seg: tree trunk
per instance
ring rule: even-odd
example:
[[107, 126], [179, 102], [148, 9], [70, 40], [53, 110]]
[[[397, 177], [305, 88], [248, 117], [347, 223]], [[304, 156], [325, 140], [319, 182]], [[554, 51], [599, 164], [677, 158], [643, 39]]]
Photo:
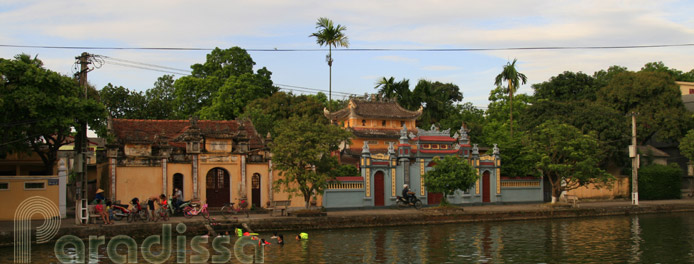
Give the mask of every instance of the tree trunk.
[[510, 116], [510, 138], [513, 138], [513, 89], [512, 82], [513, 81], [509, 80], [509, 98]]

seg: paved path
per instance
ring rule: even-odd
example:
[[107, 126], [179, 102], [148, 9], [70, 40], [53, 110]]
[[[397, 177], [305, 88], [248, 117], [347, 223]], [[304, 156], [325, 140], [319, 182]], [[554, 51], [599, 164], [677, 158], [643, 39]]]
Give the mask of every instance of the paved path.
[[[546, 204], [532, 203], [534, 204], [515, 204], [493, 205], [467, 205], [463, 206], [465, 212], [470, 213], [501, 212], [515, 212], [522, 211], [527, 212], [551, 210], [551, 207]], [[397, 214], [405, 212], [410, 213], [417, 213], [416, 209], [403, 209], [401, 210], [389, 208], [382, 209], [328, 210], [328, 216], [348, 216], [389, 215]], [[579, 208], [619, 208], [632, 206], [630, 200], [608, 200], [604, 201], [582, 201]], [[639, 207], [649, 207], [671, 205], [677, 205], [694, 206], [694, 199], [683, 199], [677, 200], [640, 201]], [[0, 234], [9, 235], [14, 229], [14, 221], [0, 221]], [[172, 217], [167, 223], [192, 222], [203, 221], [202, 216], [195, 216], [189, 219], [182, 217]], [[130, 224], [124, 220], [120, 221], [115, 221], [115, 225], [90, 224], [84, 228], [95, 227], [108, 228], [112, 226], [119, 226]], [[75, 219], [71, 217], [67, 219], [63, 219], [61, 223], [61, 227], [76, 227], [83, 226], [75, 223]], [[268, 214], [251, 214], [250, 218], [254, 219], [271, 218], [281, 218], [271, 216]], [[41, 225], [43, 220], [32, 221], [32, 227]], [[225, 220], [221, 215], [212, 215], [211, 217], [218, 220]], [[244, 219], [246, 216], [239, 216], [239, 219]], [[161, 220], [155, 224], [162, 224]]]

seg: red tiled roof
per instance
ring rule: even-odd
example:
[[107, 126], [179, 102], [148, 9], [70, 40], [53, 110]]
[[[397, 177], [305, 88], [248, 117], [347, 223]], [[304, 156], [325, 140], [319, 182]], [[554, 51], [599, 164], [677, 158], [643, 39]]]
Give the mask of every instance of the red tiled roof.
[[448, 136], [420, 136], [412, 139], [414, 141], [428, 141], [447, 142], [454, 142], [457, 140], [453, 138]]
[[346, 120], [352, 113], [358, 117], [380, 119], [402, 119], [413, 120], [418, 118], [422, 113], [422, 108], [416, 111], [411, 111], [402, 107], [394, 101], [389, 102], [377, 101], [368, 101], [352, 98], [354, 99], [350, 99], [350, 106], [331, 113], [326, 110], [323, 115], [332, 120]]
[[[178, 147], [185, 147], [185, 145], [180, 139], [181, 135], [191, 128], [191, 122], [188, 120], [150, 120], [128, 119], [112, 119], [112, 130], [117, 139], [123, 143], [155, 143], [156, 138], [168, 142], [170, 145]], [[235, 120], [226, 120], [222, 121], [212, 120], [198, 120], [197, 125], [200, 130], [201, 136], [209, 138], [234, 138], [238, 136], [240, 132], [241, 124]], [[243, 127], [249, 140], [250, 149], [258, 148], [263, 146], [262, 140], [255, 130], [253, 124], [249, 121], [244, 121]]]

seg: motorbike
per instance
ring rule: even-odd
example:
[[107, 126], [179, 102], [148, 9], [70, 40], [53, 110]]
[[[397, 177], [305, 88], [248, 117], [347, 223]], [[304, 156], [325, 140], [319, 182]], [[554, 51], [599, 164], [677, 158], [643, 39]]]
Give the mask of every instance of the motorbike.
[[132, 222], [138, 220], [145, 222], [148, 220], [148, 214], [146, 208], [143, 208], [140, 203], [138, 198], [134, 198], [130, 201], [133, 206], [133, 207], [130, 211], [130, 213], [127, 218], [127, 222]]
[[168, 201], [170, 214], [171, 216], [180, 215], [184, 215], [184, 209], [188, 206], [189, 206], [192, 200], [184, 201], [180, 202], [180, 204], [176, 206], [173, 199], [169, 199]]
[[420, 199], [415, 196], [410, 199], [412, 199], [412, 203], [411, 204], [407, 201], [406, 201], [404, 197], [398, 196], [397, 195], [396, 205], [398, 209], [400, 209], [408, 207], [416, 207], [414, 208], [418, 210], [422, 207], [422, 203]]
[[112, 204], [112, 214], [113, 214], [112, 218], [117, 221], [119, 221], [125, 218], [127, 219], [131, 213], [131, 210], [128, 209], [129, 205], [119, 204]]

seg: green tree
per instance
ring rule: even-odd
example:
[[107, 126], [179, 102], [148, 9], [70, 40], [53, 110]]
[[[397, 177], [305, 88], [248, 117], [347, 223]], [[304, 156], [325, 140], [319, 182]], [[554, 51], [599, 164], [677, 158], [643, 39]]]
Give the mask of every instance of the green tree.
[[99, 97], [102, 103], [105, 105], [110, 117], [114, 118], [135, 119], [148, 119], [150, 118], [146, 110], [147, 101], [144, 95], [140, 92], [132, 91], [122, 86], [115, 86], [109, 83], [99, 91]]
[[513, 95], [515, 91], [520, 84], [525, 84], [527, 80], [526, 75], [517, 71], [515, 65], [518, 59], [514, 59], [513, 62], [508, 62], [506, 66], [504, 66], [502, 72], [496, 76], [495, 81], [495, 85], [500, 86], [502, 85], [504, 81], [507, 81], [508, 85], [507, 87], [509, 95], [510, 114], [510, 136], [513, 137]]
[[457, 131], [463, 123], [465, 125], [471, 142], [479, 142], [483, 135], [482, 131], [485, 123], [484, 111], [474, 106], [471, 102], [469, 102], [462, 104], [457, 104], [454, 106], [455, 110], [441, 120], [440, 121], [440, 130], [450, 129], [453, 131]]
[[175, 96], [174, 93], [174, 80], [172, 75], [164, 75], [159, 77], [155, 83], [153, 88], [149, 89], [145, 92], [146, 103], [146, 110], [147, 116], [151, 119], [159, 120], [166, 119], [171, 119], [173, 118], [172, 114], [175, 108], [174, 103]]
[[661, 60], [657, 62], [650, 62], [645, 64], [641, 69], [641, 71], [654, 72], [659, 72], [666, 73], [673, 77], [677, 81], [683, 81], [690, 82], [694, 81], [694, 69], [691, 71], [686, 73], [680, 70], [675, 69], [665, 66]]
[[442, 193], [444, 194], [440, 205], [448, 205], [447, 196], [452, 194], [457, 190], [467, 190], [476, 182], [479, 176], [474, 168], [465, 160], [459, 157], [450, 155], [452, 156], [447, 156], [442, 159], [438, 158], [434, 158], [435, 165], [432, 170], [426, 172], [423, 176], [425, 179], [425, 186], [429, 192]]
[[388, 78], [384, 77], [378, 81], [376, 86], [374, 88], [378, 90], [377, 95], [383, 98], [396, 99], [402, 107], [408, 108], [412, 99], [412, 92], [409, 87], [409, 79], [403, 79], [399, 82], [395, 82], [394, 77]]
[[680, 153], [687, 158], [690, 162], [694, 161], [694, 129], [690, 130], [689, 130], [685, 136], [678, 141], [680, 142], [679, 147]]
[[324, 17], [322, 17], [317, 20], [316, 25], [316, 29], [319, 30], [308, 37], [315, 37], [317, 43], [321, 46], [329, 46], [329, 53], [326, 59], [329, 66], [329, 90], [328, 101], [331, 101], [331, 82], [332, 78], [331, 69], [333, 60], [331, 53], [332, 46], [336, 48], [339, 46], [347, 48], [349, 46], [349, 42], [348, 38], [344, 32], [348, 29], [340, 24], [334, 25], [333, 21]]
[[417, 122], [418, 127], [428, 127], [432, 124], [438, 124], [444, 119], [456, 111], [455, 104], [463, 100], [463, 96], [457, 85], [450, 83], [433, 82], [426, 80], [420, 80], [413, 91], [413, 98], [403, 107], [413, 110], [417, 110], [420, 106], [424, 107], [422, 114]]
[[597, 96], [597, 87], [593, 77], [581, 72], [577, 73], [566, 71], [556, 76], [552, 77], [548, 81], [532, 85], [534, 92], [534, 97], [537, 99], [546, 99], [556, 101], [583, 101], [581, 100], [595, 101]]
[[[175, 118], [185, 118], [191, 115], [203, 115], [207, 117], [218, 119], [224, 118], [229, 119], [239, 115], [239, 109], [244, 109], [246, 103], [252, 100], [257, 96], [266, 97], [278, 89], [272, 87], [271, 72], [264, 67], [253, 73], [254, 62], [246, 50], [238, 47], [223, 50], [216, 47], [208, 56], [205, 63], [191, 65], [192, 71], [190, 76], [181, 77], [174, 82], [174, 94]], [[234, 96], [234, 98], [219, 98], [225, 96]], [[224, 105], [230, 102], [234, 105]], [[249, 92], [248, 96], [244, 92]]]
[[331, 166], [318, 166], [326, 162], [332, 151], [336, 151], [342, 142], [349, 142], [351, 134], [337, 126], [327, 124], [325, 119], [316, 120], [294, 115], [277, 126], [277, 135], [274, 139], [271, 148], [273, 155], [273, 166], [280, 172], [280, 176], [272, 187], [277, 191], [285, 191], [291, 195], [296, 194], [302, 195], [308, 209], [310, 198], [323, 193], [330, 178], [328, 168]]
[[67, 137], [72, 135], [71, 130], [79, 125], [79, 121], [86, 121], [93, 124], [106, 116], [105, 108], [96, 100], [84, 98], [83, 91], [73, 79], [44, 68], [42, 62], [38, 59], [25, 54], [19, 54], [12, 60], [0, 58], [0, 112], [4, 113], [0, 117], [2, 144], [0, 144], [0, 157], [10, 153], [25, 152], [36, 152], [44, 163], [44, 173], [52, 174], [58, 151], [61, 146], [67, 143]]
[[[598, 91], [598, 102], [614, 109], [620, 114], [625, 115], [633, 112], [637, 113], [637, 133], [639, 144], [646, 142], [655, 137], [660, 140], [678, 140], [691, 126], [691, 119], [682, 102], [681, 93], [672, 76], [666, 73], [658, 72], [640, 71], [642, 72], [622, 72], [615, 75], [610, 79], [607, 85]], [[629, 119], [625, 118], [623, 122], [627, 123]]]
[[578, 129], [570, 125], [561, 123], [555, 120], [549, 120], [533, 130], [529, 137], [529, 156], [536, 170], [550, 182], [552, 193], [552, 202], [555, 202], [562, 192], [577, 188], [591, 183], [600, 184], [608, 184], [613, 177], [597, 166], [600, 160], [598, 153], [598, 141], [594, 133], [584, 134]]
[[327, 122], [327, 120], [323, 115], [323, 111], [326, 101], [326, 96], [320, 92], [318, 95], [295, 95], [291, 93], [277, 92], [268, 97], [256, 99], [247, 104], [242, 117], [246, 117], [251, 119], [256, 129], [260, 135], [265, 135], [269, 132], [271, 135], [275, 135], [275, 128], [280, 125], [281, 121], [285, 120], [294, 115], [303, 116], [312, 120], [322, 120]]

